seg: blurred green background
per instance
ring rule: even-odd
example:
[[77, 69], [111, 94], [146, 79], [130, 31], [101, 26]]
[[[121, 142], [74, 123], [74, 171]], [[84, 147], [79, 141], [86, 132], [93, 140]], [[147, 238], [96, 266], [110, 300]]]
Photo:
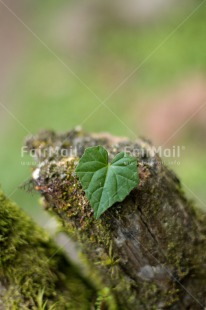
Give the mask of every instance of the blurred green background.
[[[0, 2], [0, 64], [1, 68], [0, 85], [0, 123], [1, 127], [0, 144], [0, 167], [1, 183], [5, 192], [15, 200], [31, 215], [40, 222], [44, 223], [44, 216], [38, 204], [38, 196], [34, 196], [18, 188], [31, 174], [33, 167], [28, 157], [21, 158], [21, 148], [26, 135], [36, 133], [41, 129], [69, 130], [78, 125], [82, 125], [85, 130], [96, 132], [109, 132], [113, 134], [127, 136], [134, 140], [136, 136], [144, 136], [150, 138], [156, 146], [172, 147], [178, 145], [182, 147], [181, 157], [167, 159], [166, 163], [175, 171], [181, 179], [189, 196], [197, 201], [197, 205], [206, 209], [206, 162], [205, 158], [206, 142], [206, 71], [206, 3], [199, 1], [182, 1], [181, 4], [175, 0], [156, 0], [152, 2], [148, 0], [108, 1], [103, 2], [97, 1], [34, 1], [36, 2], [4, 0]], [[107, 98], [104, 104], [98, 107]]]

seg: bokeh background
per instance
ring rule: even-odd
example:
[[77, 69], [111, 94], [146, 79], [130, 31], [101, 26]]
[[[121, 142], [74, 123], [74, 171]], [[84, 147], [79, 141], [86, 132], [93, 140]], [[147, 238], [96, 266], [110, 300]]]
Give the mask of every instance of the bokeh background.
[[29, 163], [29, 158], [21, 158], [21, 148], [26, 135], [37, 133], [41, 129], [53, 129], [59, 131], [64, 131], [80, 125], [86, 130], [94, 132], [109, 132], [116, 135], [127, 136], [134, 140], [136, 136], [147, 136], [157, 146], [171, 147], [179, 145], [185, 147], [176, 163], [174, 158], [167, 163], [179, 176], [189, 197], [196, 200], [198, 206], [206, 208], [206, 32], [206, 1], [148, 0], [118, 0], [52, 1], [0, 0], [0, 181], [5, 192], [20, 204], [23, 209], [44, 225], [44, 216], [38, 203], [38, 196], [32, 195], [18, 187], [31, 175], [32, 167]]

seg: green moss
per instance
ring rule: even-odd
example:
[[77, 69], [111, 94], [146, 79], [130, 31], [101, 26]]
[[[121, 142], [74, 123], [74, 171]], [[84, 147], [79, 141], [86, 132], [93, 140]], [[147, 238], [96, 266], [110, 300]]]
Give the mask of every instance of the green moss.
[[97, 300], [95, 306], [96, 306], [96, 310], [100, 310], [104, 308], [105, 307], [109, 304], [110, 305], [109, 309], [112, 310], [117, 310], [117, 307], [115, 302], [111, 293], [111, 290], [107, 287], [105, 287], [99, 292]]
[[3, 297], [3, 301], [7, 309], [85, 309], [89, 309], [91, 304], [91, 300], [95, 294], [94, 290], [91, 287], [86, 281], [82, 279], [75, 269], [70, 265], [56, 246], [49, 238], [47, 234], [34, 223], [12, 202], [5, 197], [0, 189], [0, 246], [1, 250], [0, 255], [0, 280], [4, 285], [6, 289]]

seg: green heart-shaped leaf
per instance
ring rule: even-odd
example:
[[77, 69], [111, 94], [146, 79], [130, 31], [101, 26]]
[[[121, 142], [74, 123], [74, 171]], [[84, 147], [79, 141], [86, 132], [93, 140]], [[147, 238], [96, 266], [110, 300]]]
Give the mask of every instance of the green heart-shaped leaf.
[[137, 166], [137, 159], [128, 155], [123, 152], [120, 153], [112, 160], [111, 165], [108, 161], [108, 151], [101, 146], [87, 148], [82, 156], [76, 169], [76, 173], [79, 178], [88, 199], [94, 211], [95, 218], [99, 218], [101, 214], [114, 204], [116, 202], [121, 202], [130, 193], [133, 188], [137, 186], [139, 180]]

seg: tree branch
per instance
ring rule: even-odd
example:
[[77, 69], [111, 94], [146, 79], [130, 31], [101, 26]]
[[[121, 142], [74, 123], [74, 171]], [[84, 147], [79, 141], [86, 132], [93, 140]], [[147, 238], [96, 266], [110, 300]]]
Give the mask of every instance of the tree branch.
[[[179, 181], [175, 174], [163, 165], [158, 155], [154, 154], [151, 144], [144, 140], [140, 140], [133, 143], [127, 139], [120, 140], [113, 137], [88, 135], [80, 131], [71, 131], [71, 132], [59, 135], [52, 132], [43, 132], [36, 136], [28, 138], [26, 144], [29, 150], [34, 150], [39, 152], [37, 156], [37, 168], [33, 182], [36, 190], [40, 191], [45, 200], [45, 208], [56, 214], [61, 220], [66, 230], [72, 238], [80, 243], [83, 252], [92, 269], [96, 272], [106, 286], [111, 288], [119, 304], [124, 309], [202, 309], [206, 304], [206, 269], [204, 268], [206, 259], [206, 247], [205, 220], [198, 216], [191, 202], [186, 199]], [[117, 203], [103, 214], [98, 221], [94, 219], [93, 212], [75, 175], [74, 171], [76, 163], [83, 153], [85, 148], [99, 144], [107, 148], [111, 158], [119, 152], [126, 148], [136, 152], [139, 163], [140, 184], [123, 202]], [[43, 151], [50, 147], [54, 149], [58, 146], [60, 151], [54, 156], [43, 155]], [[66, 156], [62, 154], [71, 149], [77, 153]]]

